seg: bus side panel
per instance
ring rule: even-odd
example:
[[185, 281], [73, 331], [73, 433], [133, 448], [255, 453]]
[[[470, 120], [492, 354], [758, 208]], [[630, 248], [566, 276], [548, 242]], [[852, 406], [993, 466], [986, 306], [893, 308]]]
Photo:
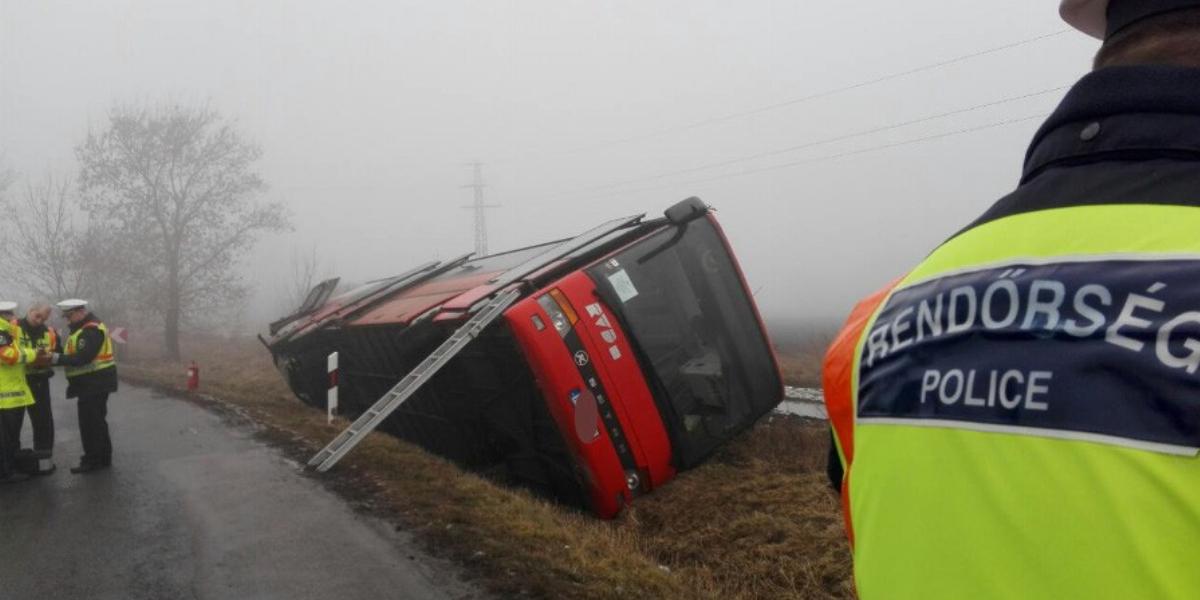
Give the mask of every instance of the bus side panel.
[[604, 379], [618, 417], [629, 436], [639, 469], [643, 471], [641, 492], [661, 486], [674, 477], [675, 471], [672, 465], [672, 448], [663, 420], [627, 337], [610, 310], [598, 298], [594, 282], [582, 271], [567, 276], [554, 284], [566, 295], [581, 319], [576, 326], [576, 332], [585, 332], [591, 343], [593, 363]]
[[[561, 337], [551, 324], [550, 318], [538, 305], [535, 297], [529, 297], [516, 304], [505, 312], [505, 319], [527, 361], [548, 408], [574, 457], [594, 512], [602, 518], [613, 518], [631, 499], [623, 469], [612, 442], [601, 427], [581, 434], [578, 422], [585, 419], [576, 414], [576, 403], [587, 387]], [[532, 323], [535, 315], [544, 326], [540, 331]]]

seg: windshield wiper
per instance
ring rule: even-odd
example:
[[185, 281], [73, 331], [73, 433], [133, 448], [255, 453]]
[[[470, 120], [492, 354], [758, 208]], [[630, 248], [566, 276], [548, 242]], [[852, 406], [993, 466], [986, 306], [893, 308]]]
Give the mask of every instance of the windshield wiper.
[[641, 257], [638, 258], [636, 262], [639, 265], [643, 264], [664, 251], [678, 243], [685, 233], [687, 228], [687, 224], [676, 225], [675, 233], [671, 238]]

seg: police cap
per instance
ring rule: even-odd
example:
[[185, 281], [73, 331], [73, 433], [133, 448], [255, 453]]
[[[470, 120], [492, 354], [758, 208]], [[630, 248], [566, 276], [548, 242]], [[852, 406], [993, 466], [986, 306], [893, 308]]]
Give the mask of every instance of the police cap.
[[67, 299], [57, 303], [56, 306], [60, 311], [65, 312], [86, 307], [88, 303], [86, 300], [78, 299]]
[[1060, 15], [1068, 24], [1085, 33], [1099, 39], [1107, 39], [1131, 24], [1149, 17], [1187, 8], [1200, 7], [1200, 0], [1062, 0], [1060, 6]]
[[11, 301], [0, 301], [0, 312], [15, 312], [18, 307], [18, 303]]

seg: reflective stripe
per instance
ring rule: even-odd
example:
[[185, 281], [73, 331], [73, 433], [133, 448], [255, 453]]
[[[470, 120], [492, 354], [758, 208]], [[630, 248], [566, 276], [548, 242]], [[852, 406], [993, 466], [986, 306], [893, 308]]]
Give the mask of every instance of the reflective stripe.
[[1057, 439], [1081, 441], [1121, 446], [1128, 448], [1189, 457], [1195, 456], [1200, 452], [1200, 448], [1136, 440], [1115, 436], [1068, 430], [1057, 430], [1034, 427], [1009, 426], [967, 421], [957, 421], [945, 419], [934, 420], [910, 418], [859, 417], [857, 421], [858, 425], [894, 425], [918, 427], [938, 427], [964, 429], [973, 431], [1036, 436]]
[[1122, 252], [1120, 253], [1110, 253], [1063, 255], [1050, 257], [1026, 257], [1008, 258], [993, 262], [952, 269], [922, 279], [914, 280], [908, 277], [895, 291], [901, 291], [934, 280], [983, 271], [1002, 269], [1008, 267], [1046, 266], [1067, 262], [1077, 263], [1123, 261], [1200, 261], [1200, 253], [1138, 253]]
[[106, 369], [114, 368], [115, 364], [111, 363], [105, 364], [98, 364], [94, 362], [81, 367], [66, 367], [64, 369], [66, 377], [71, 378], [92, 373]]

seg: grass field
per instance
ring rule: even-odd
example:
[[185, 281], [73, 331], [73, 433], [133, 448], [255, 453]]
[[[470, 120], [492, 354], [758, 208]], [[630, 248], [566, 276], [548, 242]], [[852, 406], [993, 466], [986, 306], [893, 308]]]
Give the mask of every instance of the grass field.
[[[604, 522], [479, 477], [390, 436], [374, 433], [331, 472], [317, 476], [361, 508], [414, 532], [431, 552], [456, 559], [481, 586], [499, 594], [544, 598], [853, 598], [850, 563], [836, 496], [829, 490], [824, 473], [828, 433], [824, 425], [778, 415], [766, 418], [700, 468], [681, 474], [675, 481], [645, 497], [615, 521]], [[201, 366], [201, 393], [191, 397], [234, 420], [253, 422], [263, 438], [303, 461], [347, 425], [345, 420], [327, 426], [324, 414], [300, 403], [290, 394], [262, 346], [250, 339], [192, 341], [184, 355]], [[185, 364], [156, 360], [128, 346], [120, 358], [123, 378], [183, 395]], [[786, 352], [782, 365], [789, 384], [808, 385], [815, 383], [820, 352]]]

